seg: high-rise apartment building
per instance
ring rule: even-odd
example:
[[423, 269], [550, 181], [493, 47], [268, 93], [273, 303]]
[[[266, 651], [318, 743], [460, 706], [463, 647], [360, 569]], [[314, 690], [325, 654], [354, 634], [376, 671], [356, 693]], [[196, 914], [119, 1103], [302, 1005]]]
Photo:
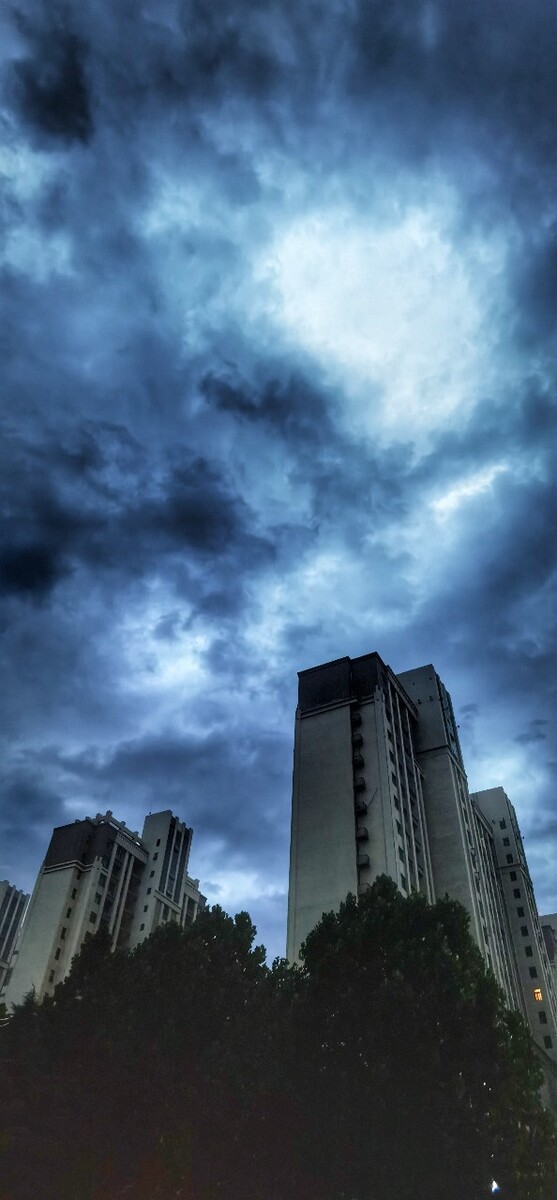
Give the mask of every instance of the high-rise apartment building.
[[[430, 901], [447, 895], [463, 904], [469, 916], [471, 933], [503, 991], [509, 1006], [521, 1010], [529, 1021], [536, 1043], [551, 1057], [554, 1053], [554, 996], [543, 959], [542, 937], [514, 811], [501, 789], [470, 795], [450, 696], [431, 664], [395, 675], [375, 652], [352, 660], [347, 657], [300, 672], [295, 734], [287, 956], [294, 962], [304, 939], [326, 911], [337, 910], [348, 893], [361, 894], [380, 874], [389, 874], [404, 895], [420, 890]], [[508, 905], [514, 899], [509, 852], [528, 898], [524, 928], [536, 931], [518, 954], [518, 939], [524, 939], [518, 915]], [[509, 847], [503, 839], [504, 819], [509, 824]], [[539, 991], [547, 1004], [540, 1008]]]
[[291, 961], [297, 957], [300, 945], [325, 911], [336, 910], [349, 893], [359, 894], [382, 872], [391, 876], [405, 895], [414, 888], [433, 899], [433, 880], [422, 787], [423, 775], [415, 750], [418, 709], [392, 672], [375, 653], [353, 660], [344, 658], [300, 673], [295, 735], [290, 879], [287, 954]]
[[29, 895], [19, 890], [6, 880], [2, 880], [0, 884], [0, 992], [5, 982], [17, 935], [19, 931], [29, 897]]
[[536, 904], [534, 892], [515, 811], [502, 786], [472, 794], [473, 798], [492, 828], [495, 853], [510, 941], [511, 953], [519, 986], [519, 1001], [516, 1005], [526, 1017], [534, 1039], [553, 1061], [557, 1062], [557, 1004], [550, 961]]
[[199, 881], [188, 878], [187, 871], [192, 831], [169, 811], [147, 815], [141, 837], [114, 818], [111, 811], [55, 829], [44, 861], [41, 867], [12, 960], [12, 969], [2, 997], [8, 1005], [19, 1003], [32, 988], [39, 1000], [67, 976], [73, 958], [79, 951], [87, 934], [106, 927], [111, 937], [113, 947], [134, 948], [160, 924], [168, 920], [183, 924], [193, 919], [205, 902], [199, 891]]

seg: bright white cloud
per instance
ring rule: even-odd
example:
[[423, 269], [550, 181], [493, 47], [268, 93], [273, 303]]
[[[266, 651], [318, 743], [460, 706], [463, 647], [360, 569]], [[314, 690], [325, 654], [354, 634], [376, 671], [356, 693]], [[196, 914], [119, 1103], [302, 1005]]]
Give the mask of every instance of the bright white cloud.
[[505, 463], [494, 464], [459, 481], [442, 495], [431, 502], [431, 507], [439, 518], [445, 519], [459, 507], [466, 500], [484, 493], [489, 492], [495, 479], [500, 475], [508, 471], [510, 467]]
[[267, 282], [270, 296], [269, 315], [298, 345], [315, 356], [343, 388], [353, 422], [359, 419], [363, 434], [381, 429], [387, 436], [405, 439], [428, 432], [475, 404], [485, 383], [488, 353], [493, 350], [487, 313], [488, 284], [496, 292], [503, 253], [501, 245], [474, 237], [453, 242], [450, 231], [451, 211], [446, 205], [407, 208], [387, 221], [364, 220], [359, 213], [343, 208], [318, 210], [280, 230], [256, 264], [256, 278]]
[[[284, 895], [284, 888], [264, 879], [254, 871], [246, 870], [224, 870], [219, 867], [218, 876], [218, 881], [206, 884], [207, 897], [210, 903], [218, 903], [224, 908], [234, 912], [251, 901], [258, 901], [264, 898], [276, 898]], [[198, 865], [204, 866], [202, 855], [198, 855]], [[215, 869], [211, 864], [207, 864], [209, 870]]]
[[134, 608], [130, 608], [122, 619], [116, 635], [126, 669], [123, 676], [125, 691], [143, 696], [156, 694], [158, 703], [165, 712], [165, 695], [172, 708], [179, 706], [183, 694], [182, 689], [187, 688], [189, 694], [201, 690], [206, 682], [206, 669], [202, 660], [210, 641], [209, 635], [199, 631], [185, 630], [182, 626], [186, 611], [180, 613], [181, 622], [175, 624], [169, 637], [160, 636], [161, 624], [172, 617], [174, 597], [156, 581], [149, 590], [148, 596]]

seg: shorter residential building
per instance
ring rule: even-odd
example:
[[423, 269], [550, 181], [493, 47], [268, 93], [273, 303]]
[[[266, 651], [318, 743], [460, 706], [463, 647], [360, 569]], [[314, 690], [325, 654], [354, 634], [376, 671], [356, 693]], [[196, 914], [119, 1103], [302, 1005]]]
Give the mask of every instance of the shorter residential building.
[[111, 811], [56, 828], [40, 871], [12, 958], [12, 966], [2, 997], [8, 1005], [19, 1004], [32, 989], [40, 1000], [65, 978], [87, 934], [106, 927], [114, 947], [134, 948], [161, 923], [172, 920], [182, 925], [194, 919], [205, 902], [199, 891], [199, 881], [188, 878], [187, 869], [193, 831], [168, 810], [146, 816], [141, 837], [114, 818]]
[[510, 959], [518, 986], [520, 1003], [516, 1005], [525, 1015], [535, 1042], [553, 1062], [557, 1064], [557, 1003], [550, 960], [537, 909], [534, 893], [515, 810], [501, 786], [472, 794], [472, 799], [491, 826], [498, 877], [500, 883], [510, 945]]
[[2, 880], [0, 884], [0, 992], [4, 985], [8, 972], [12, 955], [17, 937], [29, 899], [29, 895], [20, 890], [6, 880]]

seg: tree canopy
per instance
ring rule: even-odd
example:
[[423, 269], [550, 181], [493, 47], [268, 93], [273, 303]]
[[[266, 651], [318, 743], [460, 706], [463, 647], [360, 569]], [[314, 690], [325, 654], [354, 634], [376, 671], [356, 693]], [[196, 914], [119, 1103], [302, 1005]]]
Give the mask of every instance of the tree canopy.
[[502, 1200], [547, 1200], [554, 1195], [554, 1142], [552, 1122], [539, 1101], [540, 1070], [523, 1020], [505, 1009], [502, 996], [469, 935], [465, 910], [448, 899], [429, 906], [422, 896], [402, 897], [391, 881], [383, 877], [358, 902], [350, 896], [337, 914], [326, 914], [304, 943], [299, 967], [278, 960], [269, 969], [247, 913], [231, 918], [216, 906], [183, 931], [172, 924], [157, 931], [135, 951], [113, 953], [102, 931], [87, 940], [67, 979], [40, 1006], [30, 995], [0, 1032], [0, 1200], [347, 1200], [482, 1200], [496, 1178]]

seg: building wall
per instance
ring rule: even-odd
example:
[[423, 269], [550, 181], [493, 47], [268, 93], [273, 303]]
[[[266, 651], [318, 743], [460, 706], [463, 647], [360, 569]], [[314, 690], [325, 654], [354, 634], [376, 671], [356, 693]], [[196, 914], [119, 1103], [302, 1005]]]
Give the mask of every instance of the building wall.
[[479, 905], [481, 883], [474, 818], [450, 696], [430, 663], [423, 667], [401, 673], [397, 677], [418, 709], [416, 737], [417, 758], [423, 774], [423, 795], [432, 866], [435, 894], [438, 899], [446, 895], [460, 902], [469, 914], [471, 934], [486, 957], [486, 947]]
[[554, 990], [550, 965], [515, 811], [503, 789], [499, 787], [475, 793], [473, 797], [492, 828], [499, 875], [522, 999], [522, 1008], [534, 1039], [538, 1045], [553, 1062], [557, 1062], [557, 1001]]
[[29, 895], [18, 889], [7, 881], [3, 879], [0, 883], [0, 992], [5, 984], [10, 967], [12, 955], [28, 901]]
[[478, 851], [480, 858], [480, 875], [481, 887], [479, 904], [487, 953], [487, 961], [504, 993], [508, 1007], [522, 1012], [526, 1016], [523, 1006], [522, 993], [499, 872], [492, 827], [475, 803], [473, 804], [477, 838]]
[[540, 917], [540, 922], [548, 956], [549, 965], [555, 994], [557, 995], [557, 914], [549, 914]]
[[[190, 879], [186, 874], [192, 832], [169, 812], [148, 816], [144, 826], [145, 841], [107, 812], [55, 829], [38, 878], [13, 958], [13, 967], [2, 998], [10, 1005], [19, 1004], [33, 987], [39, 1001], [67, 976], [74, 956], [79, 953], [85, 937], [101, 928], [108, 929], [113, 947], [133, 948], [158, 925], [168, 919], [184, 922], [195, 918], [204, 901], [199, 892], [198, 882]], [[151, 887], [151, 871], [155, 886]]]
[[32, 895], [19, 943], [14, 953], [11, 978], [7, 986], [4, 999], [7, 1004], [20, 1004], [30, 991], [34, 990], [38, 999], [42, 998], [48, 976], [53, 940], [58, 939], [63, 926], [63, 919], [70, 900], [73, 869], [68, 869], [43, 875], [42, 868]]
[[381, 874], [389, 874], [404, 894], [420, 889], [430, 900], [433, 895], [431, 864], [422, 790], [422, 778], [413, 745], [416, 711], [396, 678], [376, 653], [352, 660], [346, 658], [300, 673], [299, 696], [295, 731], [292, 824], [287, 955], [293, 961], [298, 955], [301, 943], [326, 911], [336, 911], [349, 893], [360, 894]]
[[352, 733], [349, 698], [320, 711], [298, 711], [296, 717], [293, 786], [289, 911], [286, 954], [293, 960], [297, 957], [300, 946], [325, 911], [337, 910], [349, 892], [356, 894], [358, 887], [356, 855], [354, 782], [352, 759]]
[[147, 860], [139, 883], [137, 900], [131, 925], [129, 944], [133, 948], [151, 934], [160, 924], [171, 921], [184, 925], [187, 920], [195, 919], [201, 898], [198, 887], [187, 875], [187, 870], [192, 837], [192, 830], [176, 818], [170, 810], [146, 816], [141, 839], [147, 854]]

